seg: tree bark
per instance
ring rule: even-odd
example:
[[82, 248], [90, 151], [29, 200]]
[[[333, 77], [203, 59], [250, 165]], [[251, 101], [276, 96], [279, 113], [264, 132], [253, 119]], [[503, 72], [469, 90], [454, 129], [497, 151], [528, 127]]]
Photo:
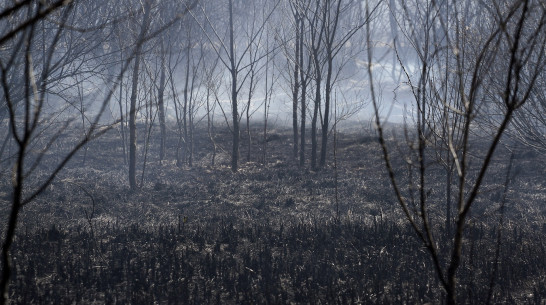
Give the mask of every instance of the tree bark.
[[252, 142], [250, 126], [250, 115], [251, 115], [250, 111], [252, 96], [254, 88], [255, 71], [254, 67], [254, 63], [252, 63], [250, 67], [251, 71], [250, 72], [250, 80], [247, 105], [246, 112], [246, 121], [247, 143], [247, 162], [250, 162], [251, 158], [251, 150]]
[[[120, 114], [120, 128], [122, 143], [124, 165], [127, 165], [126, 137], [125, 130], [125, 119], [123, 115], [122, 114], [124, 113], [123, 108], [123, 82], [120, 82], [119, 89], [119, 103], [118, 103]], [[123, 53], [121, 50], [121, 45], [120, 47], [120, 53], [121, 61], [119, 62], [123, 62]], [[123, 66], [120, 66], [120, 74], [123, 73]], [[125, 102], [125, 106], [127, 106], [126, 104]]]
[[296, 23], [296, 38], [295, 49], [294, 72], [293, 102], [292, 116], [293, 126], [293, 156], [295, 160], [298, 156], [298, 99], [300, 83], [299, 74], [301, 68], [299, 59], [300, 53], [299, 49], [300, 47], [300, 36], [299, 25], [302, 21], [298, 13], [294, 15]]
[[207, 116], [207, 133], [212, 145], [213, 151], [212, 150], [211, 162], [211, 166], [215, 166], [216, 149], [217, 149], [213, 134], [212, 135], [213, 127], [213, 114], [211, 114], [212, 110], [212, 109], [210, 105], [210, 93], [211, 89], [210, 88], [211, 84], [209, 83], [207, 86], [206, 100]]
[[299, 34], [300, 38], [299, 42], [300, 44], [299, 53], [300, 51], [299, 60], [299, 66], [301, 70], [300, 76], [301, 86], [301, 101], [300, 134], [300, 147], [299, 158], [300, 166], [304, 166], [305, 162], [305, 148], [306, 126], [306, 108], [307, 80], [307, 76], [304, 76], [303, 69], [304, 62], [303, 51], [303, 44], [304, 22], [303, 18], [300, 23]]
[[160, 82], [158, 90], [158, 105], [160, 128], [160, 153], [159, 158], [162, 162], [165, 158], [166, 132], [165, 109], [164, 100], [164, 96], [166, 77], [165, 68], [166, 70], [165, 62], [165, 58], [163, 52], [163, 45], [161, 45], [162, 54], [161, 65], [161, 69]]
[[322, 124], [322, 133], [321, 150], [320, 167], [324, 167], [326, 162], [329, 125], [330, 113], [333, 67], [333, 62], [335, 54], [334, 47], [334, 42], [339, 22], [341, 4], [343, 0], [338, 0], [333, 20], [330, 22], [331, 1], [327, 1], [325, 7], [326, 11], [324, 15], [328, 17], [323, 21], [328, 23], [323, 26], [328, 26], [325, 31], [326, 45], [327, 73], [325, 87], [325, 97], [324, 116]]
[[316, 80], [315, 96], [313, 115], [311, 125], [311, 142], [312, 146], [311, 151], [311, 169], [316, 171], [317, 167], [317, 129], [318, 111], [320, 106], [321, 94], [320, 89], [321, 91], [321, 79], [320, 74], [321, 73], [317, 72]]
[[133, 69], [132, 82], [132, 87], [130, 101], [129, 126], [129, 133], [130, 131], [129, 140], [129, 180], [130, 188], [133, 192], [137, 187], [136, 180], [136, 151], [137, 147], [136, 138], [136, 105], [138, 85], [139, 72], [140, 58], [140, 48], [137, 48], [137, 52]]
[[9, 298], [8, 289], [12, 269], [9, 255], [9, 251], [13, 242], [16, 227], [20, 210], [22, 207], [22, 203], [24, 174], [23, 169], [26, 152], [26, 148], [28, 144], [28, 138], [26, 137], [19, 144], [18, 159], [14, 170], [13, 189], [13, 199], [12, 206], [5, 237], [2, 247], [2, 276], [0, 284], [0, 304], [6, 304]]
[[184, 133], [183, 137], [184, 141], [182, 142], [184, 145], [182, 161], [183, 163], [187, 162], [189, 150], [188, 143], [188, 106], [189, 100], [188, 93], [189, 89], [190, 67], [191, 42], [191, 30], [188, 31], [187, 50], [186, 71], [185, 75], [184, 92], [184, 98], [183, 107], [181, 112], [183, 124], [183, 129]]
[[233, 1], [229, 0], [229, 28], [230, 40], [229, 44], [230, 52], [230, 60], [231, 84], [231, 96], [233, 129], [232, 134], [233, 138], [232, 145], [232, 152], [231, 169], [234, 173], [238, 171], [239, 143], [239, 139], [240, 133], [239, 128], [238, 102], [237, 99], [238, 94], [237, 85], [237, 69], [235, 61], [234, 46], [235, 42], [234, 41], [233, 16]]
[[332, 65], [332, 60], [331, 55], [328, 55], [327, 76], [326, 75], [325, 91], [324, 116], [322, 124], [321, 150], [320, 161], [319, 165], [321, 168], [325, 166], [328, 139], [329, 121], [330, 108], [331, 98], [331, 87]]
[[138, 89], [139, 70], [142, 46], [144, 42], [144, 38], [147, 30], [150, 12], [150, 3], [145, 1], [144, 7], [145, 13], [141, 27], [139, 37], [136, 44], [135, 57], [135, 61], [133, 69], [132, 82], [132, 87], [130, 101], [129, 126], [130, 135], [129, 142], [129, 180], [130, 188], [133, 192], [137, 188], [136, 179], [136, 151], [137, 147], [136, 138], [136, 104]]

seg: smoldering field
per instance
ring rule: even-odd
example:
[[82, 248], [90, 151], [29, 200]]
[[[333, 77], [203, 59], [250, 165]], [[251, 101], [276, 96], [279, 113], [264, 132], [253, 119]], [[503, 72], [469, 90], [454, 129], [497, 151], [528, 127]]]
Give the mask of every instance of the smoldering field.
[[[373, 303], [378, 304], [439, 302], [445, 298], [428, 254], [408, 224], [394, 197], [381, 156], [375, 132], [357, 128], [340, 130], [331, 144], [328, 166], [314, 173], [291, 158], [291, 130], [279, 126], [270, 128], [264, 157], [262, 127], [254, 125], [252, 131], [251, 159], [246, 161], [247, 137], [242, 133], [240, 171], [234, 174], [229, 168], [230, 134], [226, 128], [217, 128], [214, 138], [218, 148], [215, 165], [211, 165], [212, 145], [203, 127], [195, 129], [194, 166], [176, 167], [175, 155], [177, 140], [172, 131], [168, 135], [166, 160], [158, 162], [158, 130], [152, 130], [148, 147], [143, 140], [138, 146], [138, 191], [130, 192], [119, 132], [115, 130], [90, 143], [76, 155], [43, 194], [23, 209], [13, 249], [14, 272], [10, 286], [10, 300], [14, 304], [86, 303], [131, 304], [228, 303], [234, 304], [279, 303]], [[541, 304], [546, 298], [546, 263], [544, 259], [546, 236], [546, 198], [544, 157], [521, 147], [502, 146], [496, 154], [465, 231], [462, 265], [458, 273], [461, 303], [484, 303], [491, 288], [494, 303]], [[430, 211], [441, 257], [449, 257], [450, 240], [445, 237], [445, 176], [431, 156], [428, 173]], [[77, 133], [67, 131], [43, 157], [41, 166], [27, 183], [28, 190], [39, 183], [70, 147]], [[5, 169], [0, 180], [2, 215], [8, 215], [10, 200], [10, 171]], [[391, 158], [397, 168], [404, 168], [404, 146], [398, 145]], [[504, 219], [500, 220], [506, 174], [511, 176], [506, 193]], [[402, 135], [395, 127], [389, 142], [396, 145]], [[411, 178], [401, 169], [396, 175], [406, 182]], [[512, 150], [515, 156], [510, 174], [507, 166]], [[482, 143], [477, 138], [473, 145]]]

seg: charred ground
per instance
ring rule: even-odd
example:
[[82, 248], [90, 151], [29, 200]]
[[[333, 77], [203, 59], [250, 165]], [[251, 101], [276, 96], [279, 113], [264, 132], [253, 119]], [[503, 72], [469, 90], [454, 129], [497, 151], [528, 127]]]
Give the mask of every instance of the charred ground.
[[[119, 134], [113, 131], [91, 143], [74, 158], [43, 195], [24, 208], [13, 250], [13, 261], [16, 269], [10, 290], [13, 303], [108, 303], [112, 304], [189, 303], [329, 303], [426, 303], [444, 299], [427, 254], [405, 221], [392, 193], [375, 135], [358, 128], [344, 130], [337, 134], [336, 159], [332, 143], [327, 167], [314, 173], [291, 158], [291, 130], [273, 127], [268, 134], [265, 163], [263, 157], [263, 137], [259, 125], [253, 131], [251, 160], [246, 160], [247, 137], [242, 136], [240, 172], [234, 173], [229, 169], [230, 133], [216, 132], [217, 155], [215, 165], [211, 165], [212, 145], [203, 129], [196, 129], [194, 167], [177, 167], [175, 160], [177, 137], [169, 138], [166, 161], [158, 161], [158, 142], [153, 132], [148, 147], [143, 139], [139, 144], [140, 190], [130, 193]], [[493, 294], [495, 302], [540, 303], [546, 299], [545, 224], [546, 213], [543, 156], [517, 147], [507, 200], [501, 240], [498, 273], [494, 278]], [[497, 163], [493, 164], [472, 215], [464, 248], [465, 260], [459, 274], [463, 303], [483, 303], [489, 292], [497, 242], [500, 203], [510, 150], [503, 146], [496, 155]], [[445, 244], [441, 185], [432, 169], [430, 199], [439, 201], [432, 211], [439, 242]], [[74, 137], [66, 135], [43, 157], [43, 165], [29, 184], [37, 183], [69, 146]], [[4, 172], [1, 184], [2, 215], [6, 215], [9, 208], [9, 173]], [[396, 168], [403, 168], [403, 145], [393, 151]], [[406, 173], [402, 170], [396, 174], [403, 178]], [[145, 154], [146, 166], [142, 176]]]

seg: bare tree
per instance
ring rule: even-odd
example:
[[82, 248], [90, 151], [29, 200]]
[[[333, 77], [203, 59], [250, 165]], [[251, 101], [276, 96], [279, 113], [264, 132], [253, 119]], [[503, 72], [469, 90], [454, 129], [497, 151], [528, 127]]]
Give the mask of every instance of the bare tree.
[[[63, 36], [66, 31], [85, 32], [97, 31], [99, 28], [81, 28], [78, 23], [80, 16], [79, 8], [86, 8], [66, 1], [57, 1], [45, 4], [39, 1], [24, 1], [4, 9], [0, 14], [0, 22], [4, 23], [10, 17], [10, 25], [0, 37], [0, 49], [9, 51], [2, 54], [0, 58], [0, 72], [2, 91], [2, 105], [7, 108], [10, 136], [16, 144], [16, 155], [11, 161], [13, 170], [12, 175], [12, 197], [10, 211], [2, 246], [2, 276], [0, 284], [0, 304], [8, 303], [8, 286], [12, 270], [10, 259], [10, 249], [14, 238], [20, 211], [26, 205], [30, 203], [50, 185], [57, 175], [78, 151], [90, 141], [108, 131], [113, 125], [98, 129], [98, 124], [103, 114], [121, 76], [111, 78], [105, 83], [110, 85], [104, 100], [98, 103], [98, 108], [82, 136], [77, 137], [64, 155], [60, 157], [52, 170], [43, 178], [36, 177], [36, 170], [44, 160], [45, 154], [70, 127], [74, 127], [74, 118], [61, 115], [66, 108], [73, 105], [64, 106], [60, 103], [55, 105], [58, 109], [49, 109], [47, 103], [48, 93], [54, 91], [54, 86], [61, 78], [66, 80], [86, 71], [77, 70], [68, 74], [61, 73], [62, 67], [66, 68], [82, 58], [67, 56], [58, 56], [57, 49], [64, 55], [81, 54], [73, 49], [66, 48], [68, 44], [61, 48], [60, 42], [68, 36]], [[39, 28], [45, 21], [52, 30], [50, 36], [40, 36]], [[30, 148], [40, 146], [40, 152], [36, 154], [31, 153]], [[95, 20], [103, 25], [105, 20]], [[52, 17], [55, 21], [51, 22], [47, 17]], [[41, 61], [35, 61], [41, 56]], [[123, 70], [127, 68], [126, 63]]]
[[[139, 7], [140, 14], [137, 14], [132, 23], [133, 27], [138, 27], [134, 46], [136, 55], [132, 73], [131, 84], [131, 90], [129, 114], [129, 181], [131, 190], [137, 189], [136, 178], [136, 154], [137, 150], [136, 121], [138, 112], [137, 101], [139, 97], [139, 84], [140, 66], [146, 58], [143, 53], [152, 51], [155, 47], [145, 48], [144, 43], [163, 34], [185, 15], [187, 11], [195, 5], [196, 1], [188, 3], [183, 3], [180, 9], [182, 13], [173, 15], [172, 11], [176, 11], [168, 3], [164, 6], [153, 0], [146, 0]], [[154, 12], [160, 12], [163, 11], [163, 15], [166, 16], [163, 20], [157, 20], [149, 17]], [[159, 80], [164, 82], [161, 88], [163, 92], [166, 81], [166, 75]]]
[[[247, 94], [247, 101], [243, 111], [246, 117], [247, 157], [246, 155], [247, 162], [251, 162], [252, 134], [251, 136], [250, 121], [251, 117], [258, 108], [253, 109], [253, 99], [258, 83], [263, 76], [263, 70], [266, 65], [268, 65], [269, 55], [269, 44], [264, 48], [264, 43], [267, 39], [266, 29], [261, 31], [260, 35], [256, 36], [253, 33], [258, 30], [257, 18], [253, 18], [249, 25], [249, 29], [244, 31], [247, 32], [248, 39], [254, 38], [248, 49], [248, 68], [243, 77], [244, 79], [248, 79]], [[253, 8], [254, 13], [258, 11], [255, 2]], [[263, 63], [258, 58], [265, 58], [265, 63]]]
[[321, 99], [323, 64], [322, 55], [323, 57], [323, 52], [322, 43], [325, 30], [324, 21], [326, 17], [327, 10], [323, 8], [324, 2], [318, 1], [309, 12], [311, 14], [305, 18], [308, 19], [309, 29], [309, 41], [307, 46], [310, 50], [310, 56], [313, 63], [313, 71], [315, 95], [313, 106], [313, 111], [311, 125], [311, 166], [312, 170], [317, 170], [317, 131], [318, 113], [321, 106]]
[[[342, 50], [347, 47], [346, 44], [365, 24], [369, 22], [369, 19], [363, 20], [358, 19], [359, 15], [353, 15], [350, 11], [358, 11], [357, 9], [362, 3], [349, 1], [345, 4], [343, 0], [327, 1], [323, 8], [327, 12], [324, 15], [323, 25], [324, 29], [324, 41], [326, 69], [325, 89], [324, 108], [321, 126], [321, 153], [319, 167], [325, 167], [327, 153], [331, 105], [331, 100], [333, 88], [345, 64], [350, 57], [342, 53]], [[371, 10], [373, 15], [378, 6], [378, 4]], [[337, 70], [334, 69], [334, 63], [337, 63]], [[344, 58], [338, 58], [341, 53]], [[343, 25], [343, 29], [339, 28]], [[353, 17], [352, 21], [350, 17]]]
[[160, 44], [160, 77], [159, 84], [157, 87], [158, 93], [158, 107], [160, 127], [160, 145], [159, 160], [162, 161], [165, 159], [166, 143], [166, 121], [165, 100], [164, 102], [166, 87], [166, 55], [164, 43], [164, 39], [161, 39]]
[[[155, 35], [167, 26], [163, 26], [147, 37], [141, 34], [134, 47], [120, 63], [121, 69], [115, 74], [103, 73], [111, 63], [105, 55], [112, 47], [102, 35], [113, 31], [114, 25], [127, 16], [116, 16], [109, 10], [118, 3], [106, 1], [102, 2], [42, 1], [27, 0], [5, 6], [0, 13], [0, 61], [1, 109], [8, 119], [9, 134], [5, 136], [15, 143], [15, 155], [8, 159], [8, 167], [12, 168], [11, 203], [2, 245], [2, 275], [0, 285], [0, 304], [8, 303], [8, 287], [13, 268], [10, 261], [10, 251], [14, 238], [21, 209], [35, 200], [53, 181], [71, 159], [89, 142], [112, 129], [119, 120], [114, 118], [105, 119], [105, 113], [127, 69], [145, 40]], [[52, 168], [42, 170], [40, 176], [36, 172], [48, 158], [46, 153], [64, 136], [70, 139], [69, 147], [55, 155]], [[90, 101], [83, 105], [82, 85], [90, 85], [81, 80], [93, 78], [97, 83], [92, 84], [106, 88], [102, 99], [95, 92], [87, 97]], [[74, 89], [79, 97], [76, 104], [67, 92]], [[70, 137], [71, 131], [79, 129], [81, 131]], [[77, 125], [81, 117], [82, 121], [81, 127]], [[85, 129], [82, 134], [80, 127]], [[101, 78], [104, 83], [98, 83]], [[99, 126], [106, 121], [105, 126]]]
[[285, 56], [287, 57], [288, 65], [288, 70], [291, 75], [290, 79], [292, 95], [292, 118], [293, 140], [293, 156], [295, 160], [298, 156], [299, 137], [298, 122], [298, 113], [300, 98], [301, 76], [303, 67], [299, 64], [303, 61], [299, 58], [304, 53], [299, 49], [303, 47], [303, 25], [304, 19], [303, 10], [304, 10], [302, 1], [293, 0], [289, 2], [290, 15], [291, 17], [288, 33], [288, 35], [293, 36], [294, 40], [293, 44], [285, 43]]
[[219, 77], [216, 73], [216, 69], [218, 62], [218, 56], [216, 59], [209, 64], [204, 64], [205, 68], [204, 68], [206, 92], [205, 101], [207, 121], [207, 134], [212, 145], [213, 150], [211, 156], [210, 165], [213, 166], [215, 165], [215, 160], [217, 152], [217, 145], [214, 136], [214, 119], [215, 111], [217, 103], [217, 99], [212, 100], [214, 97], [218, 97]]
[[[306, 129], [307, 107], [307, 90], [312, 74], [312, 63], [311, 56], [305, 56], [304, 55], [304, 38], [306, 19], [304, 18], [300, 20], [297, 36], [298, 35], [300, 37], [299, 42], [299, 60], [298, 64], [300, 80], [301, 90], [300, 115], [300, 140], [299, 163], [302, 168], [305, 164]], [[301, 16], [305, 16], [309, 9], [309, 4], [305, 6], [298, 5], [297, 9], [299, 10]], [[310, 52], [308, 48], [306, 52]], [[307, 57], [307, 66], [306, 63], [306, 57]]]
[[[338, 0], [340, 1], [316, 1], [309, 9], [304, 9], [305, 17], [309, 27], [306, 45], [310, 52], [310, 59], [312, 63], [315, 94], [311, 124], [311, 168], [315, 170], [324, 166], [326, 162], [328, 138], [330, 130], [331, 95], [334, 87], [345, 65], [352, 58], [343, 52], [351, 38], [370, 20], [358, 20], [359, 14], [350, 14], [351, 10], [355, 10], [361, 4], [357, 2]], [[317, 126], [320, 120], [321, 131], [321, 150], [319, 163], [317, 165], [318, 151]], [[302, 79], [302, 87], [306, 85]], [[373, 11], [379, 6], [375, 5]], [[345, 56], [337, 58], [341, 54]]]
[[[371, 47], [368, 51], [368, 72], [378, 134], [393, 190], [407, 220], [429, 253], [439, 280], [446, 293], [446, 302], [454, 305], [457, 301], [457, 272], [462, 260], [463, 236], [470, 214], [501, 138], [515, 115], [528, 101], [540, 75], [544, 73], [546, 40], [545, 30], [546, 9], [540, 1], [528, 0], [514, 0], [488, 3], [445, 1], [440, 5], [435, 1], [400, 1], [401, 10], [394, 15], [407, 42], [413, 46], [416, 60], [410, 63], [419, 66], [419, 73], [413, 76], [407, 72], [408, 59], [399, 58], [408, 85], [412, 93], [415, 112], [410, 114], [415, 124], [406, 126], [407, 155], [402, 157], [407, 161], [408, 186], [404, 188], [391, 159], [392, 155], [384, 135], [383, 124], [373, 81], [372, 65], [374, 60]], [[456, 179], [454, 199], [456, 203], [455, 229], [448, 238], [449, 244], [439, 244], [435, 226], [440, 220], [434, 218], [430, 212], [435, 200], [430, 194], [430, 183], [427, 174], [432, 168], [429, 161], [431, 153], [441, 151], [447, 154], [445, 172], [449, 178], [450, 164], [454, 164]], [[487, 133], [476, 130], [477, 123], [485, 116], [491, 115], [489, 104], [498, 107], [496, 124]], [[475, 19], [463, 12], [480, 10], [480, 17]], [[470, 144], [476, 136], [472, 134], [479, 134], [481, 144], [477, 147]], [[372, 44], [371, 32], [367, 26], [367, 41]], [[498, 82], [498, 76], [503, 77], [502, 82]], [[495, 90], [487, 90], [493, 84]]]
[[[257, 24], [256, 29], [253, 34], [242, 38], [235, 32], [234, 24], [244, 19], [238, 18], [234, 13], [234, 5], [233, 0], [228, 0], [228, 6], [227, 35], [223, 36], [217, 26], [211, 22], [203, 6], [201, 6], [201, 11], [206, 18], [206, 25], [211, 27], [210, 32], [205, 29], [205, 24], [200, 24], [201, 29], [203, 30], [209, 41], [211, 46], [230, 75], [231, 128], [232, 138], [231, 168], [234, 173], [238, 170], [239, 162], [240, 121], [239, 110], [239, 94], [243, 85], [245, 84], [246, 78], [240, 76], [247, 71], [250, 65], [247, 62], [250, 49], [257, 37], [261, 36], [268, 22], [279, 2], [275, 1], [272, 5], [266, 5], [262, 6], [264, 12], [262, 20]], [[239, 45], [237, 39], [243, 39], [242, 45], [244, 46], [240, 52], [237, 48]], [[265, 55], [254, 59], [254, 61], [259, 61], [263, 59]], [[197, 20], [195, 13], [193, 13], [194, 18]]]
[[262, 164], [265, 165], [267, 164], [267, 154], [268, 132], [268, 125], [271, 101], [273, 95], [273, 91], [278, 80], [278, 75], [275, 75], [275, 62], [275, 56], [268, 51], [271, 49], [275, 49], [276, 47], [271, 45], [270, 39], [268, 35], [266, 45], [266, 49], [265, 72], [264, 92], [263, 109], [263, 135], [262, 158]]
[[[529, 96], [529, 100], [526, 104], [522, 106], [521, 110], [515, 113], [512, 126], [509, 127], [508, 133], [513, 138], [536, 151], [542, 154], [546, 151], [546, 93], [544, 89], [546, 86], [546, 74], [542, 74], [535, 80], [535, 85]], [[526, 83], [533, 81], [530, 75], [523, 74], [522, 77], [522, 81]], [[495, 115], [488, 118], [492, 119], [494, 124]], [[489, 126], [492, 122], [490, 121], [486, 122]]]
[[131, 190], [135, 191], [137, 187], [136, 178], [136, 153], [137, 149], [136, 124], [137, 102], [137, 98], [139, 81], [140, 65], [142, 56], [141, 52], [144, 39], [148, 31], [150, 21], [151, 1], [145, 1], [142, 7], [143, 13], [143, 17], [140, 23], [140, 31], [135, 40], [136, 44], [135, 53], [136, 54], [133, 66], [131, 92], [130, 100], [129, 121], [129, 182]]
[[276, 39], [281, 41], [282, 52], [286, 60], [286, 66], [279, 69], [280, 75], [284, 77], [290, 88], [289, 93], [291, 97], [293, 147], [293, 155], [294, 159], [299, 159], [300, 165], [303, 166], [305, 162], [305, 150], [307, 107], [307, 89], [313, 73], [313, 67], [307, 39], [308, 25], [310, 10], [312, 1], [300, 0], [290, 0], [284, 8], [282, 18], [284, 26], [279, 29], [275, 29]]

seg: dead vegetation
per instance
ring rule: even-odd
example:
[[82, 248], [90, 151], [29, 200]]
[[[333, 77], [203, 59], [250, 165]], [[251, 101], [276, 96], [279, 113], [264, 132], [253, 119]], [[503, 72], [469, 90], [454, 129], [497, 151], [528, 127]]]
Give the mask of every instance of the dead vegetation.
[[[13, 260], [16, 267], [10, 290], [12, 303], [58, 304], [71, 303], [147, 304], [214, 303], [248, 304], [263, 303], [314, 303], [344, 304], [373, 303], [378, 304], [435, 302], [444, 298], [428, 257], [405, 222], [395, 202], [372, 134], [342, 133], [338, 134], [337, 169], [333, 163], [317, 173], [298, 166], [290, 157], [290, 132], [281, 128], [271, 131], [277, 136], [268, 143], [268, 162], [262, 165], [259, 142], [254, 146], [256, 159], [242, 164], [237, 174], [229, 169], [229, 138], [219, 134], [216, 139], [220, 147], [215, 166], [210, 165], [210, 143], [196, 136], [195, 166], [178, 168], [172, 155], [161, 163], [156, 158], [156, 143], [151, 143], [143, 184], [135, 193], [130, 191], [117, 135], [112, 132], [90, 144], [86, 152], [78, 154], [43, 195], [24, 208], [13, 250]], [[546, 211], [542, 204], [546, 195], [543, 180], [545, 169], [538, 156], [516, 159], [517, 172], [509, 191], [500, 252], [498, 272], [492, 289], [494, 302], [531, 303], [539, 304], [546, 299], [545, 226]], [[473, 213], [464, 248], [464, 261], [459, 275], [464, 292], [460, 297], [460, 303], [484, 303], [489, 289], [496, 244], [500, 185], [504, 179], [504, 166], [494, 166]], [[8, 180], [2, 182], [2, 215], [8, 207]], [[443, 222], [435, 225], [440, 243], [450, 243], [443, 236]], [[438, 203], [430, 213], [444, 214], [443, 207]], [[431, 191], [431, 198], [441, 197], [440, 188]], [[335, 195], [335, 170], [337, 174], [338, 202]], [[505, 158], [501, 151], [496, 158]], [[55, 158], [55, 153], [43, 158]]]

